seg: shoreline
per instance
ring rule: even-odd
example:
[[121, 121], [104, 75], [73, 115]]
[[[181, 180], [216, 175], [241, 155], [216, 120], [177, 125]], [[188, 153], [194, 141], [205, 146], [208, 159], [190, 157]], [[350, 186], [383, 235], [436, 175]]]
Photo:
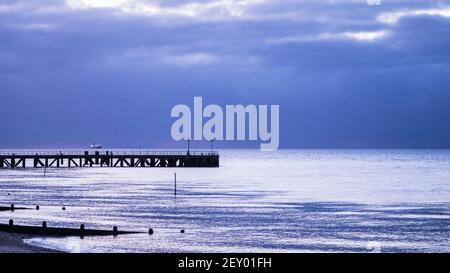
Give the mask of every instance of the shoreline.
[[61, 251], [34, 246], [26, 244], [23, 240], [31, 237], [22, 234], [12, 233], [0, 232], [0, 253], [61, 253]]

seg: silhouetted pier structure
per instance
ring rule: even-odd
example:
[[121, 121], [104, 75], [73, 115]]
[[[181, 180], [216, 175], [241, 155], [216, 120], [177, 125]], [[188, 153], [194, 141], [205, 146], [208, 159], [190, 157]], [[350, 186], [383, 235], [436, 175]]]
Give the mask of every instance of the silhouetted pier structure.
[[138, 150], [39, 150], [15, 150], [13, 151], [0, 151], [0, 168], [26, 168], [30, 167], [37, 168], [86, 167], [219, 167], [219, 154], [214, 151], [160, 151]]
[[78, 228], [68, 228], [48, 227], [46, 221], [42, 221], [42, 226], [31, 226], [15, 225], [13, 220], [11, 219], [8, 224], [0, 224], [0, 231], [5, 232], [12, 233], [33, 235], [52, 236], [78, 236], [82, 237], [87, 236], [102, 236], [113, 235], [113, 236], [125, 234], [131, 234], [138, 233], [140, 232], [128, 231], [120, 231], [115, 225], [112, 230], [92, 229], [86, 229], [83, 224]]

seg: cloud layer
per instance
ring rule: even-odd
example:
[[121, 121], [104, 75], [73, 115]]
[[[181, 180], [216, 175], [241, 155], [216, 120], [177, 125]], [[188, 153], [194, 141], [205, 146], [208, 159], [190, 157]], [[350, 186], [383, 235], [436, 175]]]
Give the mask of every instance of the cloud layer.
[[[4, 114], [0, 120], [0, 147], [82, 147], [94, 141], [113, 146], [173, 146], [170, 135], [170, 108], [179, 103], [191, 104], [194, 96], [203, 96], [205, 103], [228, 104], [280, 104], [281, 132], [280, 146], [285, 147], [450, 147], [450, 68], [450, 3], [446, 1], [382, 1], [382, 6], [370, 6], [363, 0], [318, 1], [310, 0], [210, 0], [206, 1], [156, 0], [72, 0], [16, 1], [2, 0], [0, 4], [0, 107]], [[222, 142], [223, 147], [233, 144]]]

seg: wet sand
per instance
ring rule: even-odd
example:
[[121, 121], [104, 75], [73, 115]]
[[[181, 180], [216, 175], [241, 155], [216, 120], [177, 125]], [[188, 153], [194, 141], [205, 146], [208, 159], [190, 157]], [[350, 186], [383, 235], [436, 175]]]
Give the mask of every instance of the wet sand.
[[28, 245], [23, 242], [23, 239], [30, 238], [26, 236], [19, 234], [0, 232], [0, 253], [57, 253], [58, 251]]

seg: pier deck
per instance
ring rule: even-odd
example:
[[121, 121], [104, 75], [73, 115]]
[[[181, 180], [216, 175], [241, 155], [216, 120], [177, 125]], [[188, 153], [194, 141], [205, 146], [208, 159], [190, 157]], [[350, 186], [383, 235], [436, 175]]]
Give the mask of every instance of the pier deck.
[[46, 168], [77, 167], [219, 167], [219, 156], [218, 152], [210, 151], [160, 151], [138, 150], [15, 150], [13, 151], [0, 151], [0, 168]]

